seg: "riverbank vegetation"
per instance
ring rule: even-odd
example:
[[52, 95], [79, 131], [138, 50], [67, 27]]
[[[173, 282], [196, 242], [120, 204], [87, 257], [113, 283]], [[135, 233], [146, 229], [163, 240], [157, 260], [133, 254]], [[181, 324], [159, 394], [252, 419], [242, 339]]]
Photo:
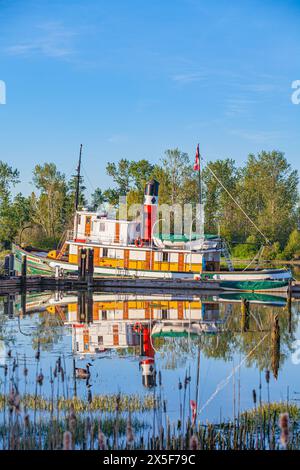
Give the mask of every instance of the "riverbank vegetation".
[[[12, 392], [5, 397], [7, 409], [0, 425], [0, 448], [7, 450], [53, 450], [57, 449], [72, 450], [146, 449], [151, 450], [274, 450], [290, 449], [300, 450], [300, 432], [299, 428], [300, 410], [297, 405], [284, 402], [267, 403], [243, 412], [233, 420], [224, 420], [218, 423], [199, 420], [195, 422], [189, 417], [183, 421], [172, 422], [164, 409], [163, 420], [159, 419], [159, 409], [154, 407], [151, 412], [147, 411], [137, 414], [129, 410], [120, 411], [117, 404], [111, 412], [105, 414], [101, 409], [91, 410], [87, 401], [85, 407], [87, 411], [76, 410], [72, 404], [63, 412], [57, 408], [57, 400], [53, 401], [51, 412], [41, 414], [36, 407], [30, 408], [19, 394]], [[151, 414], [155, 417], [153, 423]], [[155, 428], [151, 425], [156, 422]]]
[[[206, 233], [219, 233], [230, 242], [233, 258], [252, 259], [265, 241], [259, 233], [213, 176], [211, 169], [259, 229], [271, 241], [262, 254], [263, 259], [287, 259], [300, 258], [300, 234], [298, 230], [299, 211], [298, 172], [291, 167], [283, 153], [277, 151], [267, 152], [263, 151], [257, 155], [250, 154], [243, 165], [238, 166], [232, 158], [220, 159], [203, 164], [203, 180], [205, 205]], [[63, 236], [66, 229], [72, 229], [76, 181], [74, 176], [68, 179], [53, 162], [35, 166], [32, 179], [33, 191], [28, 197], [20, 193], [11, 196], [21, 178], [19, 171], [0, 160], [0, 250], [9, 249], [12, 241], [47, 249], [55, 248]], [[193, 160], [186, 154], [177, 149], [168, 150], [156, 165], [145, 159], [134, 161], [124, 158], [115, 163], [108, 163], [106, 167], [107, 174], [111, 179], [110, 189], [96, 188], [88, 201], [85, 183], [81, 177], [80, 192], [80, 206], [95, 209], [103, 204], [109, 204], [117, 209], [120, 196], [127, 195], [127, 204], [142, 203], [145, 182], [151, 178], [156, 178], [160, 183], [160, 203], [169, 205], [190, 203], [196, 204], [199, 199], [197, 172], [193, 171]]]

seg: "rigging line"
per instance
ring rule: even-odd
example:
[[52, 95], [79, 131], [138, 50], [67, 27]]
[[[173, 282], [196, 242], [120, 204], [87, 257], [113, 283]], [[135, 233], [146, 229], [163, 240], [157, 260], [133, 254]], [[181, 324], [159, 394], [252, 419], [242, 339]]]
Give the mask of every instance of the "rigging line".
[[86, 178], [87, 178], [89, 184], [92, 190], [95, 191], [95, 188], [91, 181], [85, 168], [83, 164], [82, 163], [82, 168]]
[[229, 196], [242, 212], [245, 216], [256, 229], [263, 237], [269, 246], [270, 244], [271, 246], [271, 242], [259, 228], [255, 223], [248, 215], [245, 211], [241, 206], [231, 194], [229, 191], [223, 184], [213, 171], [207, 163], [207, 167], [217, 181], [226, 192]]
[[201, 408], [198, 413], [199, 414], [204, 410], [215, 397], [229, 382], [232, 377], [240, 368], [247, 360], [255, 350], [256, 350], [269, 334], [269, 332], [264, 335], [264, 336], [255, 346], [244, 358], [235, 368], [233, 368], [229, 375], [222, 381], [218, 384], [215, 391], [214, 392], [207, 400]]
[[263, 253], [265, 247], [263, 246], [265, 245], [262, 245], [259, 250], [258, 253], [256, 253], [254, 257], [250, 263], [242, 270], [245, 271], [252, 265], [255, 260], [257, 260], [258, 264], [259, 262], [259, 261]]

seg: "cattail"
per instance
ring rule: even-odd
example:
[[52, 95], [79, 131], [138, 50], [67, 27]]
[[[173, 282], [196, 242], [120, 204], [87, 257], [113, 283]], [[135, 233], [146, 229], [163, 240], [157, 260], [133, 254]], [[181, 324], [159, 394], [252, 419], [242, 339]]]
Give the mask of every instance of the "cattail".
[[64, 370], [65, 369], [61, 368], [61, 378], [62, 382], [64, 382], [65, 374], [64, 375]]
[[5, 364], [4, 368], [5, 378], [7, 376], [8, 372], [8, 368], [7, 364]]
[[134, 440], [134, 436], [132, 428], [131, 417], [129, 413], [127, 424], [126, 433], [126, 438], [127, 446], [130, 447], [133, 445]]
[[162, 375], [160, 370], [158, 376], [159, 374], [159, 386], [163, 385], [162, 384]]
[[281, 433], [280, 438], [282, 446], [285, 448], [287, 447], [289, 440], [289, 415], [286, 411], [285, 413], [281, 413], [279, 419], [279, 426], [281, 430]]
[[91, 432], [91, 421], [89, 416], [88, 416], [85, 421], [85, 435], [88, 436]]
[[178, 388], [180, 391], [182, 388], [182, 384], [180, 380], [179, 379]]
[[61, 357], [59, 357], [57, 361], [57, 365], [58, 373], [62, 372], [61, 371]]
[[163, 412], [166, 413], [167, 411], [167, 407], [166, 400], [163, 400]]
[[121, 398], [120, 393], [118, 393], [116, 399], [116, 412], [117, 412], [119, 411]]
[[269, 384], [270, 380], [270, 372], [271, 371], [267, 370], [265, 372], [265, 379], [268, 384]]
[[9, 349], [7, 354], [10, 359], [12, 355], [12, 353], [11, 349]]
[[23, 370], [23, 374], [25, 378], [26, 377], [28, 376], [28, 368], [25, 366]]
[[63, 435], [63, 450], [72, 450], [72, 435], [70, 431], [65, 431]]
[[42, 371], [41, 369], [40, 374], [38, 374], [37, 379], [36, 378], [38, 384], [41, 386], [43, 385], [44, 376], [42, 372]]
[[253, 402], [256, 407], [257, 398], [256, 394], [256, 390], [254, 388], [252, 392]]
[[104, 434], [101, 429], [101, 420], [99, 420], [98, 435], [98, 446], [99, 450], [106, 450], [106, 439]]
[[24, 424], [25, 428], [26, 428], [28, 429], [30, 425], [30, 419], [28, 414], [27, 413], [24, 417]]
[[91, 404], [92, 402], [92, 393], [90, 389], [88, 391], [88, 403]]
[[77, 420], [75, 412], [74, 407], [74, 405], [72, 403], [70, 407], [69, 420], [69, 428], [74, 434], [75, 428], [76, 430]]
[[40, 358], [40, 342], [38, 342], [37, 353], [36, 351], [35, 358], [38, 362]]
[[16, 413], [19, 413], [20, 411], [20, 395], [15, 391], [14, 387], [12, 387], [9, 394], [8, 399], [8, 404], [10, 413], [12, 413], [15, 408]]
[[189, 449], [194, 451], [197, 450], [198, 450], [198, 439], [196, 435], [192, 435], [189, 442]]

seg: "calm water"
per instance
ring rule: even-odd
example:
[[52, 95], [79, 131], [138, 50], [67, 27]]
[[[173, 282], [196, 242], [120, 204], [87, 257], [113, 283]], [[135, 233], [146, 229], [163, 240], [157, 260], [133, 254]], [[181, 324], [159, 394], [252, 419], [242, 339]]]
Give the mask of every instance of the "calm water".
[[[247, 331], [242, 332], [240, 297], [227, 294], [218, 297], [143, 295], [104, 293], [46, 293], [0, 297], [0, 313], [1, 365], [7, 364], [12, 369], [14, 359], [18, 358], [19, 368], [20, 390], [25, 389], [21, 379], [25, 360], [29, 371], [27, 391], [33, 393], [36, 385], [36, 361], [35, 356], [39, 343], [41, 352], [40, 365], [45, 378], [41, 393], [49, 397], [51, 392], [49, 383], [50, 368], [54, 369], [56, 360], [60, 356], [67, 370], [66, 385], [70, 394], [74, 393], [73, 357], [77, 367], [85, 367], [87, 363], [92, 363], [90, 383], [92, 394], [108, 394], [119, 393], [146, 395], [155, 391], [153, 374], [161, 372], [162, 382], [160, 392], [167, 403], [167, 412], [175, 421], [179, 416], [180, 403], [184, 401], [184, 388], [179, 392], [179, 380], [183, 383], [186, 375], [192, 377], [186, 389], [186, 403], [195, 398], [197, 378], [199, 373], [199, 399], [200, 419], [217, 421], [221, 418], [233, 418], [238, 411], [253, 407], [252, 390], [256, 390], [258, 400], [267, 401], [267, 385], [265, 379], [265, 371], [270, 370], [270, 400], [292, 400], [300, 398], [300, 364], [296, 365], [297, 358], [293, 353], [298, 346], [295, 340], [300, 340], [299, 309], [297, 301], [293, 303], [290, 314], [284, 297], [259, 295], [250, 297], [250, 316]], [[276, 353], [270, 337], [275, 314], [279, 315], [280, 335], [280, 358]], [[77, 396], [86, 397], [88, 392], [85, 380], [76, 380]], [[0, 379], [3, 387], [4, 368], [0, 368]]]

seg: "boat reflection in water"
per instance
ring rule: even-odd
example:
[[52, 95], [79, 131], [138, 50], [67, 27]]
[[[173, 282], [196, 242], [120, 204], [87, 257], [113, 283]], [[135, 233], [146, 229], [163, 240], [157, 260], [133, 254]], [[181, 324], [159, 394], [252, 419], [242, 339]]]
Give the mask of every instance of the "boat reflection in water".
[[[286, 299], [281, 297], [257, 294], [236, 294], [226, 293], [219, 297], [212, 296], [203, 298], [198, 296], [153, 295], [118, 294], [79, 292], [75, 294], [57, 293], [48, 299], [44, 305], [48, 313], [59, 316], [64, 325], [70, 325], [72, 330], [72, 349], [74, 354], [80, 356], [102, 354], [110, 350], [125, 350], [129, 348], [134, 355], [139, 357], [139, 365], [142, 376], [142, 384], [149, 389], [156, 385], [156, 372], [155, 363], [156, 343], [169, 337], [194, 339], [203, 335], [213, 335], [223, 330], [231, 314], [234, 303], [241, 303], [243, 299], [258, 304], [286, 306]], [[31, 306], [27, 302], [27, 310]], [[222, 314], [220, 308], [223, 303]]]

